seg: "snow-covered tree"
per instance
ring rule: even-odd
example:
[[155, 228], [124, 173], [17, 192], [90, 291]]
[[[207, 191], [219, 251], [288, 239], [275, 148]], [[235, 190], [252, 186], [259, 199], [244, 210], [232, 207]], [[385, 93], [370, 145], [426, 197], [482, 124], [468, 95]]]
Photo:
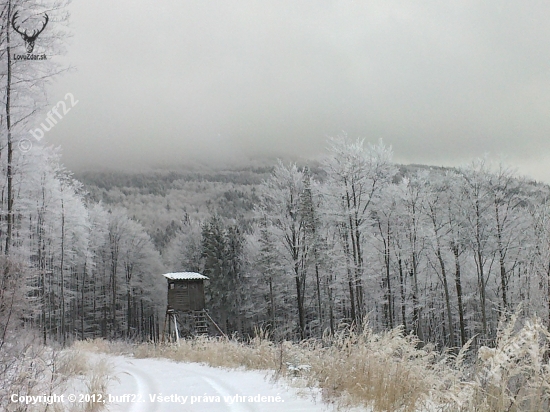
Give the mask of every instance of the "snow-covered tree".
[[370, 218], [371, 210], [384, 187], [391, 182], [396, 170], [391, 161], [392, 151], [381, 143], [376, 146], [365, 147], [363, 139], [350, 143], [346, 137], [337, 137], [329, 140], [330, 156], [324, 161], [324, 169], [327, 174], [327, 198], [331, 205], [331, 217], [340, 229], [343, 248], [350, 267], [352, 287], [350, 289], [351, 316], [354, 321], [360, 324], [365, 314], [363, 276], [365, 271], [364, 244], [365, 232], [370, 224]]

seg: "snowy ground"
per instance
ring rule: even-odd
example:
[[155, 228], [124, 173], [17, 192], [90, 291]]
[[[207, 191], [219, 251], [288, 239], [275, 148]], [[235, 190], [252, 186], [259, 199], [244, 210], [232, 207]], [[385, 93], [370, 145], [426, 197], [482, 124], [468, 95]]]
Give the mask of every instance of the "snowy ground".
[[[280, 383], [271, 383], [267, 373], [220, 369], [192, 363], [176, 363], [168, 360], [150, 359], [136, 359], [118, 356], [110, 358], [114, 364], [118, 382], [114, 381], [109, 388], [108, 392], [113, 402], [108, 405], [108, 411], [149, 412], [178, 411], [269, 412], [294, 412], [331, 411], [335, 408], [314, 400], [312, 394], [299, 396], [297, 390]], [[354, 409], [355, 412], [366, 411], [361, 409]]]

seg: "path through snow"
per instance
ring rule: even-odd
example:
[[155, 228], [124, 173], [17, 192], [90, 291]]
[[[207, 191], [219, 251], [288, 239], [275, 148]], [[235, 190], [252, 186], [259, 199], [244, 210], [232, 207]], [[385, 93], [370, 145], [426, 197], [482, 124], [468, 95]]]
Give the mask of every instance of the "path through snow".
[[178, 363], [163, 359], [137, 359], [118, 356], [110, 358], [114, 364], [118, 382], [114, 381], [108, 391], [113, 401], [108, 407], [108, 411], [141, 412], [189, 411], [224, 412], [298, 412], [329, 411], [333, 408], [312, 400], [312, 397], [299, 397], [296, 390], [280, 383], [270, 383], [264, 372], [232, 370], [210, 367], [193, 363]]

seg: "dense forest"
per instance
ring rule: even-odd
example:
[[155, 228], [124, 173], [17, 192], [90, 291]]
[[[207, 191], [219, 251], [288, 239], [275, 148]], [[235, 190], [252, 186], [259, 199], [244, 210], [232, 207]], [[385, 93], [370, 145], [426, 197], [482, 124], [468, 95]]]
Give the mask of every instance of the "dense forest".
[[227, 333], [251, 334], [257, 326], [270, 330], [275, 338], [305, 339], [351, 326], [360, 328], [367, 323], [377, 331], [401, 326], [407, 333], [414, 332], [422, 341], [433, 342], [442, 347], [460, 346], [476, 334], [479, 344], [495, 339], [499, 319], [521, 305], [524, 314], [538, 314], [550, 320], [550, 234], [547, 186], [521, 178], [510, 168], [481, 159], [459, 169], [395, 165], [390, 148], [341, 137], [329, 140], [330, 151], [320, 164], [298, 165], [281, 161], [271, 168], [202, 172], [168, 172], [145, 175], [90, 173], [79, 176], [89, 191], [89, 196], [106, 207], [123, 205], [149, 231], [167, 269], [199, 271], [209, 276], [208, 307]]
[[[82, 173], [77, 179], [61, 166], [59, 154], [55, 150], [38, 146], [27, 152], [15, 151], [10, 190], [7, 178], [2, 185], [3, 218], [0, 236], [4, 251], [2, 286], [2, 331], [14, 326], [35, 328], [46, 342], [96, 337], [157, 340], [165, 306], [165, 283], [160, 275], [166, 271], [198, 271], [211, 278], [207, 289], [208, 309], [226, 332], [246, 336], [261, 326], [276, 339], [301, 339], [318, 336], [351, 326], [360, 328], [367, 323], [377, 331], [401, 326], [407, 333], [414, 332], [423, 342], [433, 342], [442, 347], [457, 347], [476, 335], [480, 343], [494, 339], [499, 319], [520, 305], [524, 314], [538, 314], [550, 320], [550, 229], [547, 186], [527, 181], [504, 166], [481, 159], [457, 170], [393, 164], [391, 149], [341, 137], [329, 140], [330, 149], [322, 162], [309, 165], [280, 162], [273, 166], [224, 170], [141, 173]], [[11, 191], [11, 212], [7, 194]]]
[[[64, 53], [68, 30], [67, 1], [52, 0], [39, 2], [10, 0], [0, 2], [0, 92], [2, 103], [0, 114], [0, 318], [0, 350], [9, 342], [16, 342], [22, 334], [21, 328], [38, 331], [43, 342], [56, 341], [64, 344], [71, 340], [95, 336], [149, 339], [154, 336], [158, 327], [158, 309], [162, 301], [152, 274], [162, 272], [163, 266], [160, 255], [141, 225], [120, 208], [107, 209], [86, 199], [82, 186], [61, 163], [60, 150], [49, 147], [40, 140], [70, 111], [72, 94], [67, 92], [66, 99], [52, 106], [47, 97], [48, 87], [58, 75], [69, 70], [58, 57]], [[26, 31], [16, 30], [19, 23], [50, 25], [40, 36], [40, 47], [47, 52], [47, 60], [15, 59], [14, 55], [33, 48], [38, 31], [34, 32], [34, 38], [25, 35]]]

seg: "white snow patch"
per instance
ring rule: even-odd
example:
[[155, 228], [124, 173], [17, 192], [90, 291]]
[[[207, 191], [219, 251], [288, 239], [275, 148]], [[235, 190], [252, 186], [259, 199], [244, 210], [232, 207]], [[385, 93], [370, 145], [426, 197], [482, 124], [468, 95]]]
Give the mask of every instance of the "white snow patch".
[[[261, 412], [321, 412], [334, 410], [333, 406], [321, 403], [318, 396], [314, 396], [319, 391], [312, 391], [308, 397], [300, 396], [297, 390], [279, 382], [275, 383], [268, 382], [269, 372], [220, 369], [194, 363], [179, 363], [162, 359], [134, 359], [119, 356], [110, 358], [114, 364], [118, 382], [113, 382], [108, 391], [112, 398], [118, 401], [109, 404], [107, 410], [114, 412], [118, 411], [139, 412], [186, 411]], [[369, 412], [363, 408], [353, 408], [354, 412]]]

